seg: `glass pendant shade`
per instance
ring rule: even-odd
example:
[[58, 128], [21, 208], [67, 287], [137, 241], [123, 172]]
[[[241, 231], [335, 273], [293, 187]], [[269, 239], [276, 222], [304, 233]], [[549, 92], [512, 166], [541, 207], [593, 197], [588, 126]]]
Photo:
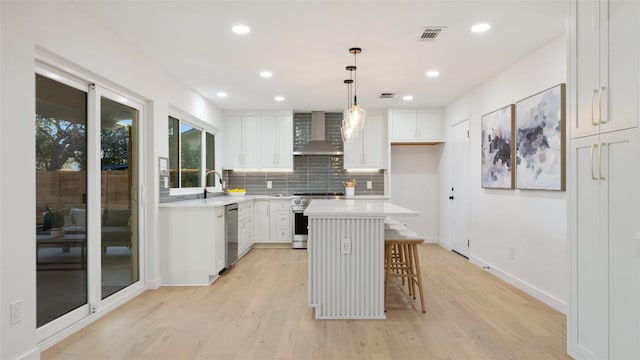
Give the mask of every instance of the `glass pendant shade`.
[[[353, 79], [344, 80], [344, 83], [348, 85], [348, 107], [344, 113], [341, 131], [343, 142], [346, 142], [357, 136], [357, 135], [363, 128], [366, 115], [366, 111], [357, 104], [357, 96], [355, 92], [355, 75]], [[355, 74], [357, 67], [355, 64], [355, 56], [361, 52], [361, 48], [352, 48], [348, 51], [354, 55], [354, 65], [345, 67], [351, 74]], [[354, 87], [353, 98], [353, 106], [349, 101], [351, 94], [351, 83]]]

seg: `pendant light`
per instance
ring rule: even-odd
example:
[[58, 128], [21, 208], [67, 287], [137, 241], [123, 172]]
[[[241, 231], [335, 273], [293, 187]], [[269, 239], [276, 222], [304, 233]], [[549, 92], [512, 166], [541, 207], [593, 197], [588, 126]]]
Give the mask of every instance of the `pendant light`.
[[361, 53], [361, 48], [354, 47], [349, 49], [349, 53], [354, 54], [354, 63], [353, 70], [354, 78], [353, 87], [354, 89], [353, 94], [354, 100], [351, 109], [351, 121], [356, 133], [360, 131], [364, 124], [366, 113], [364, 109], [359, 106], [357, 99], [357, 54]]
[[[344, 80], [344, 82], [347, 86], [348, 91], [347, 92], [347, 110], [344, 111], [343, 116], [341, 131], [342, 138], [343, 142], [348, 142], [353, 136], [353, 129], [351, 125], [350, 109], [351, 107], [351, 85], [353, 82], [352, 78]], [[349, 67], [346, 68], [349, 70]]]
[[350, 82], [344, 81], [349, 85], [348, 90], [348, 96], [350, 101], [351, 93], [351, 84], [353, 84], [353, 103], [348, 103], [348, 107], [344, 114], [342, 133], [347, 134], [346, 138], [343, 134], [343, 141], [347, 141], [356, 136], [363, 127], [366, 115], [366, 111], [360, 107], [357, 101], [357, 54], [361, 53], [361, 48], [354, 47], [349, 49], [349, 53], [354, 54], [354, 65], [345, 67], [350, 73]]

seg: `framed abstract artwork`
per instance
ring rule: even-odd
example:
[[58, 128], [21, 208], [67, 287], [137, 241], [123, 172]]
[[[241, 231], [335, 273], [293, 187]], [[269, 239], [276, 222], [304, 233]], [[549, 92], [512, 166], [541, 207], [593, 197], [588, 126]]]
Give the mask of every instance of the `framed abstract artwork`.
[[516, 103], [516, 144], [516, 156], [515, 160], [516, 166], [516, 188], [521, 189], [554, 190], [565, 191], [565, 183], [565, 84], [560, 84], [521, 100]]
[[481, 119], [481, 133], [482, 139], [481, 144], [482, 148], [481, 155], [481, 183], [483, 188], [493, 188], [512, 189], [514, 185], [514, 172], [512, 171], [513, 159], [513, 145], [514, 105], [509, 105], [482, 116]]

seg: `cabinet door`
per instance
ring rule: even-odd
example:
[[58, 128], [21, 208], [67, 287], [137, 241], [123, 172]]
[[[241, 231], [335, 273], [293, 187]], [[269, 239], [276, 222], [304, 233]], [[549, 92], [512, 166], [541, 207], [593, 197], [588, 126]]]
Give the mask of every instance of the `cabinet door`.
[[421, 141], [428, 142], [442, 142], [442, 110], [430, 110], [417, 110], [417, 133], [416, 138]]
[[600, 32], [601, 22], [599, 1], [576, 1], [575, 5], [576, 33], [575, 31], [576, 55], [575, 73], [576, 77], [576, 97], [577, 103], [576, 115], [571, 125], [570, 136], [574, 138], [595, 134], [599, 131], [597, 115], [598, 111], [597, 107], [600, 84]]
[[215, 210], [215, 232], [214, 239], [215, 243], [214, 248], [214, 270], [215, 274], [219, 273], [225, 266], [225, 226], [224, 207], [217, 207]]
[[292, 116], [277, 116], [276, 131], [277, 136], [276, 139], [276, 167], [282, 169], [293, 169], [293, 123]]
[[270, 212], [271, 214], [270, 205], [270, 201], [266, 200], [256, 200], [254, 210], [254, 239], [255, 243], [266, 243], [270, 241]]
[[391, 111], [391, 141], [415, 140], [417, 136], [417, 111], [410, 109], [395, 109]]
[[613, 359], [640, 359], [640, 353], [638, 347], [640, 316], [639, 310], [640, 300], [638, 291], [640, 287], [640, 242], [635, 238], [640, 230], [639, 164], [640, 154], [638, 147], [638, 129], [633, 129], [604, 134], [599, 137], [602, 147], [602, 170], [599, 174], [601, 190], [601, 209], [606, 212], [606, 216], [601, 215], [602, 231], [608, 240], [608, 251], [600, 254], [603, 258], [608, 252], [609, 332], [609, 349], [608, 358]]
[[239, 168], [243, 165], [241, 161], [243, 152], [242, 147], [242, 117], [238, 116], [227, 116], [226, 130], [227, 140], [226, 164], [225, 168], [232, 169]]
[[569, 172], [571, 181], [570, 192], [570, 236], [572, 257], [571, 261], [572, 271], [571, 321], [570, 342], [573, 351], [584, 358], [603, 359], [607, 357], [608, 329], [608, 271], [607, 242], [604, 234], [600, 231], [601, 217], [606, 215], [600, 205], [600, 190], [598, 158], [600, 138], [596, 135], [571, 141], [569, 158], [571, 158]]
[[601, 18], [608, 12], [608, 36], [604, 37], [601, 32], [601, 39], [602, 58], [607, 60], [601, 68], [601, 83], [605, 89], [601, 97], [601, 118], [600, 133], [635, 127], [638, 126], [638, 105], [640, 98], [640, 1], [609, 1], [608, 8], [601, 9]]
[[383, 116], [379, 115], [367, 116], [363, 131], [362, 143], [362, 164], [364, 168], [379, 169], [386, 169], [386, 163], [387, 141], [385, 136]]
[[277, 167], [277, 159], [276, 159], [278, 151], [278, 128], [277, 124], [278, 122], [276, 116], [261, 116], [260, 121], [260, 168], [273, 168]]
[[242, 147], [243, 151], [242, 162], [242, 168], [246, 168], [255, 169], [259, 168], [259, 146], [260, 146], [258, 134], [258, 118], [255, 116], [242, 116]]

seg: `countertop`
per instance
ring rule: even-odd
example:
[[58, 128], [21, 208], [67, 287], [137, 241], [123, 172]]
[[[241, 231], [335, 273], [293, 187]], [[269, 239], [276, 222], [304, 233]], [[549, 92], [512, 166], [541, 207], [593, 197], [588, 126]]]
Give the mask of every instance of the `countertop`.
[[417, 216], [420, 214], [415, 211], [395, 205], [387, 201], [371, 199], [356, 199], [334, 200], [312, 200], [310, 204], [304, 212], [304, 215], [313, 217], [314, 216], [391, 216]]
[[221, 196], [210, 196], [206, 199], [200, 199], [186, 200], [162, 203], [158, 206], [161, 208], [174, 208], [197, 207], [217, 207], [240, 202], [264, 199], [267, 200], [288, 200], [291, 198], [287, 196], [254, 195], [238, 196], [231, 196], [227, 195]]

